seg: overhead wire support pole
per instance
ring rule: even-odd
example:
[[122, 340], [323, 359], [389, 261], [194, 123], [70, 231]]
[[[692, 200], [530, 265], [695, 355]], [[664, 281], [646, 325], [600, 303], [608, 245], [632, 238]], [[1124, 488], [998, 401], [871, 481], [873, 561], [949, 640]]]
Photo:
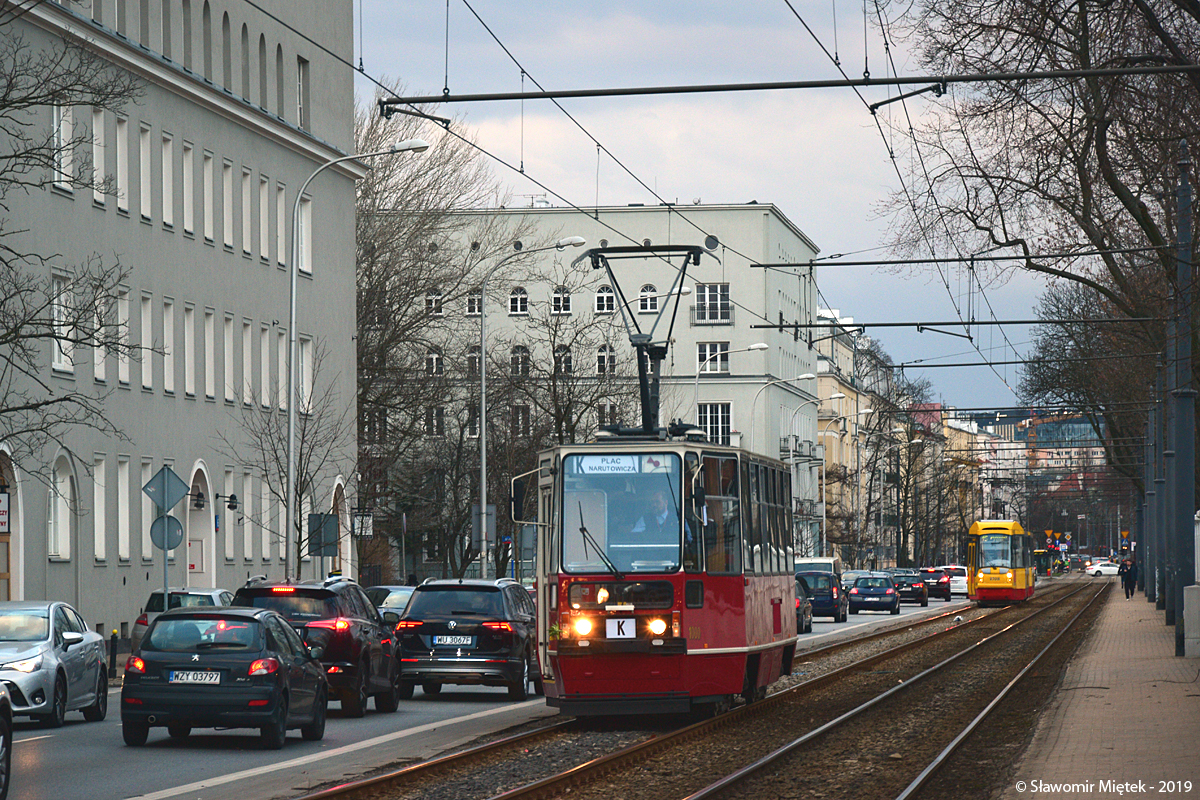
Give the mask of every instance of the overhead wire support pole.
[[715, 93], [785, 90], [899, 86], [935, 83], [944, 84], [1074, 79], [1134, 75], [1174, 74], [1200, 72], [1200, 64], [1179, 65], [989, 73], [936, 76], [919, 76], [884, 78], [838, 79], [801, 81], [767, 82], [563, 90], [552, 91], [433, 95], [390, 98], [380, 101], [380, 106], [444, 103], [492, 102], [497, 101], [578, 98], [600, 98], [630, 96]]
[[[972, 321], [977, 325], [1038, 325], [1061, 324], [1115, 324], [1138, 323], [1161, 321], [1166, 318], [1158, 317], [1120, 317], [1116, 318], [1083, 318], [1002, 320]], [[904, 322], [853, 322], [852, 328], [860, 329], [870, 327], [911, 327], [952, 326], [964, 324], [960, 319], [950, 321]], [[826, 328], [832, 326], [829, 321], [813, 323], [758, 323], [748, 326], [752, 328], [772, 329], [795, 328], [805, 329], [812, 328]]]
[[945, 83], [937, 83], [930, 86], [908, 92], [868, 105], [868, 108], [873, 116], [879, 108], [885, 105], [898, 101], [902, 101], [909, 98], [923, 94], [932, 92], [936, 97], [940, 97], [947, 91], [947, 87]]

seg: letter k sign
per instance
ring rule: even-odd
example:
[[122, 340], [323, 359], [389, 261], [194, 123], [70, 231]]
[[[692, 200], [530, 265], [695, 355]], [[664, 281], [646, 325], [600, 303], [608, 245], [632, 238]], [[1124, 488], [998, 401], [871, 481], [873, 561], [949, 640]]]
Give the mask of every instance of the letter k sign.
[[632, 618], [610, 619], [606, 620], [606, 637], [610, 639], [627, 638], [635, 638], [635, 623]]

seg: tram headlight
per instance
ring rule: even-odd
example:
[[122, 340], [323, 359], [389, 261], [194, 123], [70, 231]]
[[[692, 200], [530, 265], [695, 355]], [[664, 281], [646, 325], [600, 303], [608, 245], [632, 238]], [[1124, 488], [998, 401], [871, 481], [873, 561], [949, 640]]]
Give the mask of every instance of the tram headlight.
[[609, 598], [609, 594], [608, 590], [604, 587], [600, 587], [597, 592], [597, 604], [606, 604]]
[[593, 628], [593, 625], [591, 620], [587, 618], [577, 618], [573, 625], [574, 630], [577, 636], [582, 637], [587, 637], [591, 632]]
[[648, 630], [655, 636], [660, 636], [665, 633], [667, 626], [666, 621], [660, 618], [655, 618], [648, 621]]

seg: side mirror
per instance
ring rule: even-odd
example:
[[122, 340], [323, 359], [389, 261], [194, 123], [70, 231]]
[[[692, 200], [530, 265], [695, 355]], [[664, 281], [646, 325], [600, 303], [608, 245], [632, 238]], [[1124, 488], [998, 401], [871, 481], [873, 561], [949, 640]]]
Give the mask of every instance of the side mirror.
[[67, 649], [82, 642], [84, 638], [83, 634], [73, 631], [67, 631], [62, 634], [62, 636], [65, 648]]
[[393, 611], [385, 611], [382, 615], [384, 622], [389, 628], [394, 630], [395, 627], [399, 621], [400, 615]]
[[693, 503], [697, 514], [699, 515], [706, 504], [706, 493], [703, 487], [699, 485], [695, 485], [693, 492]]
[[515, 522], [527, 522], [523, 517], [523, 513], [526, 490], [526, 481], [522, 478], [514, 478], [511, 483], [510, 512], [510, 518]]
[[307, 647], [309, 657], [311, 660], [318, 661], [323, 657], [326, 648], [322, 645], [312, 645]]

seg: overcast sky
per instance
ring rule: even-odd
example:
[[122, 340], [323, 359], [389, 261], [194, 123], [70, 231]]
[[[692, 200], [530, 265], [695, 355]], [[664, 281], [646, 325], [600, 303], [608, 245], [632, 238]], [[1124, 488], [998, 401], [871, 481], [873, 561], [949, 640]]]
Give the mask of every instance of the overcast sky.
[[[839, 79], [841, 75], [821, 46], [835, 54], [849, 77], [888, 75], [883, 43], [874, 28], [864, 31], [861, 2], [790, 0], [815, 39], [783, 0], [731, 3], [726, 0], [651, 1], [625, 0], [582, 1], [469, 0], [482, 24], [461, 0], [450, 0], [447, 48], [447, 0], [356, 0], [356, 48], [367, 76], [401, 80], [411, 95], [493, 93], [546, 90], [640, 87]], [[899, 186], [888, 148], [863, 100], [851, 89], [828, 89], [560, 100], [574, 119], [663, 200], [682, 203], [773, 203], [828, 256], [841, 253], [857, 261], [891, 256], [879, 247], [887, 223], [877, 215], [878, 203]], [[479, 145], [578, 206], [659, 202], [607, 156], [598, 159], [596, 146], [570, 118], [548, 101], [445, 105], [447, 116], [463, 117]], [[817, 270], [822, 303], [862, 322], [953, 321], [966, 306], [965, 281], [959, 268], [900, 277], [870, 267], [830, 267]], [[999, 377], [985, 367], [910, 370], [933, 381], [936, 399], [962, 408], [1012, 406], [1019, 377], [1015, 366], [1001, 366]], [[981, 359], [965, 339], [905, 328], [868, 329], [897, 362], [977, 362]], [[985, 289], [998, 319], [1029, 319], [1042, 286], [1031, 278]], [[543, 198], [546, 191], [515, 171], [495, 163], [495, 172], [521, 205]], [[994, 360], [1014, 359], [994, 327], [981, 327], [975, 341]], [[922, 74], [903, 52], [893, 48], [892, 57], [899, 75]], [[1008, 340], [1024, 353], [1027, 329], [1006, 326]], [[359, 100], [371, 99], [373, 85], [358, 77]], [[887, 98], [887, 90], [877, 87], [864, 96], [868, 103]], [[908, 102], [909, 113], [919, 113], [923, 105], [919, 97]], [[880, 110], [881, 114], [900, 113], [899, 103]], [[567, 204], [549, 195], [552, 206]]]

